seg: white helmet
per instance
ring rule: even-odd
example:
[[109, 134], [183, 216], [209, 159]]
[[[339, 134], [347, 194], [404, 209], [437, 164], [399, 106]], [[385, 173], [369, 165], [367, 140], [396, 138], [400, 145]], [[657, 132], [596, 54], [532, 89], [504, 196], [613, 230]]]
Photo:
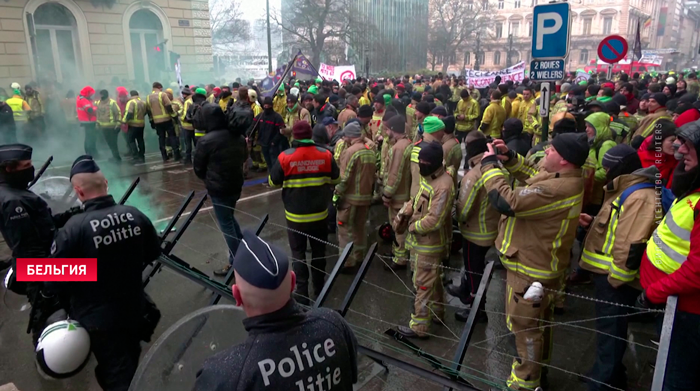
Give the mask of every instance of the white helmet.
[[41, 334], [36, 349], [36, 359], [38, 367], [43, 373], [51, 377], [60, 379], [70, 377], [78, 373], [85, 365], [89, 359], [90, 351], [90, 338], [88, 332], [77, 322], [73, 320], [62, 320], [48, 325]]

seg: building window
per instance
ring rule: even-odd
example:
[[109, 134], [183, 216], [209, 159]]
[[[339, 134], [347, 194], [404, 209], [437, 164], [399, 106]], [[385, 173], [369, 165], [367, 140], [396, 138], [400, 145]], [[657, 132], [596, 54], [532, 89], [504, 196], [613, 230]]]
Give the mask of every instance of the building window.
[[533, 26], [532, 21], [528, 21], [527, 24], [527, 31], [528, 37], [532, 37], [532, 28]]
[[493, 61], [494, 65], [500, 65], [501, 58], [501, 54], [500, 51], [495, 51], [493, 55]]
[[488, 0], [482, 0], [482, 10], [488, 10]]
[[590, 35], [591, 33], [592, 18], [585, 18], [583, 21], [583, 29], [582, 34], [585, 35]]
[[485, 61], [485, 54], [482, 52], [477, 55], [477, 61], [479, 65], [484, 65]]
[[504, 0], [498, 0], [498, 9], [504, 9]]
[[469, 64], [471, 63], [470, 54], [472, 53], [468, 52], [465, 52], [464, 55], [464, 62], [465, 64]]
[[473, 10], [473, 4], [472, 2], [468, 2], [467, 5], [467, 9], [469, 10]]
[[580, 56], [579, 63], [587, 63], [588, 61], [588, 50], [586, 49], [582, 49], [580, 53]]
[[496, 25], [496, 38], [502, 38], [503, 36], [503, 23], [499, 22]]
[[514, 3], [514, 8], [516, 8], [516, 9], [521, 7], [521, 1], [519, 0], [515, 0]]
[[517, 22], [511, 22], [510, 27], [510, 34], [511, 34], [515, 37], [517, 37], [519, 34], [520, 22], [516, 21]]
[[611, 34], [613, 18], [611, 17], [605, 17], [603, 21], [603, 34], [605, 34], [606, 35]]

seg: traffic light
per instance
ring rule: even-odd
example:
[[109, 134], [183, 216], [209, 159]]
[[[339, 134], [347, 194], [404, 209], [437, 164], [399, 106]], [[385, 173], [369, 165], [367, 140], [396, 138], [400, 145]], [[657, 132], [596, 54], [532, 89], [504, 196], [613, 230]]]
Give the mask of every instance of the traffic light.
[[[161, 43], [153, 47], [152, 52], [151, 59], [149, 59], [149, 63], [153, 68], [153, 69], [158, 71], [162, 71], [166, 70], [165, 65], [165, 43]], [[152, 58], [152, 62], [150, 61]]]

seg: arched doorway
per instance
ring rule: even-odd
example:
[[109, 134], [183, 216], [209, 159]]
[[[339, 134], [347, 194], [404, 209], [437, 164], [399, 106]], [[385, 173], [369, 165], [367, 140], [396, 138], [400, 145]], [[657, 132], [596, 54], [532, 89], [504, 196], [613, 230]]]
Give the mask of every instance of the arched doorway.
[[163, 27], [159, 18], [152, 12], [146, 9], [142, 9], [135, 12], [131, 17], [129, 21], [129, 27], [135, 80], [139, 82], [145, 82], [149, 83], [155, 81], [160, 78], [161, 73], [164, 69], [166, 61], [166, 49], [165, 45], [159, 45], [164, 42], [163, 35]]
[[57, 3], [46, 3], [39, 6], [33, 14], [33, 19], [35, 34], [33, 38], [33, 49], [35, 53], [37, 73], [40, 77], [64, 83], [69, 83], [83, 73], [81, 68], [77, 27], [75, 16], [67, 7]]

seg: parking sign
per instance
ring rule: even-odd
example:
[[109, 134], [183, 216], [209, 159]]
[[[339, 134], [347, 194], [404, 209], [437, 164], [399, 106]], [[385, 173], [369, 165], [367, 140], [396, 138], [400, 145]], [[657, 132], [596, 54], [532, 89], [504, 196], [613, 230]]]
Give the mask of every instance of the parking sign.
[[546, 59], [565, 58], [568, 53], [570, 30], [570, 6], [568, 2], [563, 3], [559, 3], [539, 5], [535, 6], [533, 13], [532, 57], [535, 59]]

